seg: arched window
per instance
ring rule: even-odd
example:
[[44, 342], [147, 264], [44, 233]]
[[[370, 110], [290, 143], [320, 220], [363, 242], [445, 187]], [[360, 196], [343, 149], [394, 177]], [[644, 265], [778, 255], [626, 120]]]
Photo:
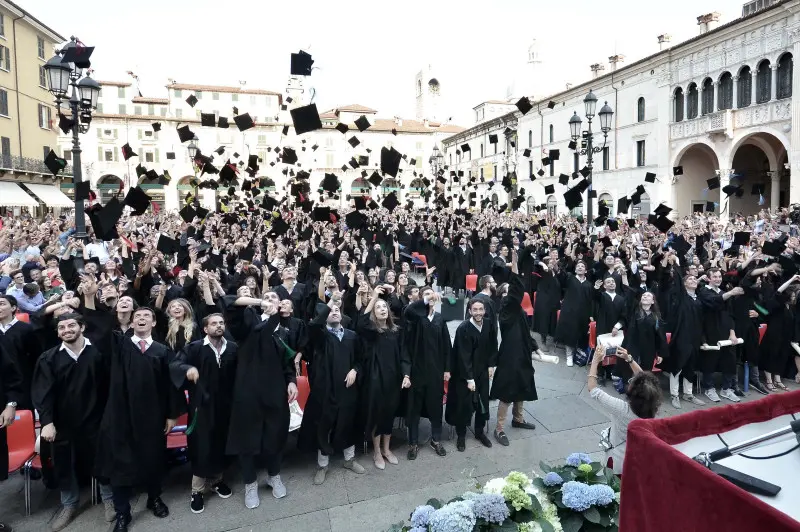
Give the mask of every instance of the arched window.
[[352, 182], [350, 196], [366, 196], [370, 194], [370, 190], [371, 186], [367, 180], [362, 178], [357, 178]]
[[745, 66], [739, 71], [737, 104], [737, 108], [741, 108], [749, 106], [752, 100], [752, 76], [750, 66]]
[[778, 62], [777, 75], [777, 93], [776, 98], [781, 99], [790, 98], [792, 95], [792, 82], [793, 58], [791, 53], [787, 53], [782, 55]]
[[536, 214], [536, 203], [535, 198], [532, 196], [527, 198], [527, 214], [530, 215]]
[[757, 66], [756, 85], [756, 103], [763, 103], [769, 101], [771, 97], [771, 77], [772, 73], [769, 60], [764, 60]]
[[480, 145], [480, 156], [481, 158], [484, 157], [484, 146], [482, 142]]
[[551, 195], [547, 199], [547, 211], [549, 216], [556, 216], [557, 206], [557, 200], [555, 196]]
[[614, 217], [614, 201], [611, 195], [607, 193], [603, 193], [598, 198], [598, 205], [603, 205], [609, 209], [609, 215], [607, 216]]
[[698, 89], [696, 83], [691, 83], [688, 88], [687, 111], [687, 118], [692, 119], [697, 118], [698, 114]]
[[554, 142], [554, 127], [551, 123], [549, 126], [549, 142], [552, 143]]
[[645, 119], [645, 99], [641, 96], [637, 101], [637, 121], [642, 123]]
[[679, 122], [683, 120], [684, 116], [684, 100], [685, 96], [682, 88], [678, 87], [674, 93], [674, 121]]
[[121, 189], [123, 182], [119, 177], [110, 174], [101, 177], [98, 181], [97, 189], [98, 188], [101, 204], [104, 205]]
[[413, 197], [419, 197], [425, 189], [425, 186], [422, 180], [418, 178], [415, 179], [410, 182], [409, 194]]
[[633, 217], [647, 217], [650, 212], [650, 198], [647, 193], [643, 193], [640, 197], [640, 204], [632, 206], [632, 213]]
[[719, 110], [733, 109], [733, 80], [730, 72], [724, 72], [719, 80], [718, 109]]
[[714, 96], [714, 89], [713, 82], [711, 78], [707, 78], [703, 81], [702, 90], [702, 113], [703, 115], [711, 113], [715, 110], [713, 108]]
[[533, 136], [532, 130], [529, 130], [528, 133], [528, 147], [531, 148], [532, 146], [532, 134]]
[[397, 179], [391, 178], [386, 178], [381, 183], [381, 191], [384, 196], [393, 192], [400, 193], [400, 185]]

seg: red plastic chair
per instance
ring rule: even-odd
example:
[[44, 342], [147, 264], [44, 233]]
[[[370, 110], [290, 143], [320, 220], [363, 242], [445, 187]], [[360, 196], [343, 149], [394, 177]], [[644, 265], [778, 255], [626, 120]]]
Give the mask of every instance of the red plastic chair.
[[15, 421], [7, 430], [7, 437], [9, 465], [8, 474], [22, 470], [24, 475], [24, 491], [26, 515], [30, 515], [31, 509], [30, 484], [30, 465], [35, 456], [35, 449], [36, 435], [34, 429], [34, 417], [31, 410], [21, 410], [16, 412]]
[[525, 292], [522, 299], [521, 306], [527, 315], [532, 318], [534, 309], [531, 300], [530, 294], [527, 292]]
[[763, 338], [767, 330], [767, 324], [761, 324], [759, 327], [759, 345], [763, 340]]
[[301, 374], [302, 376], [307, 378], [308, 376], [307, 368], [307, 364], [305, 360], [301, 360]]
[[187, 437], [185, 433], [188, 427], [188, 414], [182, 414], [178, 419], [175, 426], [167, 436], [167, 450], [177, 450], [186, 448], [188, 445]]
[[596, 322], [592, 321], [589, 325], [589, 346], [592, 350], [596, 348], [596, 340], [597, 336], [596, 331]]
[[477, 291], [477, 284], [478, 276], [474, 274], [468, 274], [466, 277], [466, 290], [473, 293]]
[[310, 393], [310, 388], [308, 379], [305, 375], [297, 378], [298, 397], [297, 400], [300, 407], [304, 410]]

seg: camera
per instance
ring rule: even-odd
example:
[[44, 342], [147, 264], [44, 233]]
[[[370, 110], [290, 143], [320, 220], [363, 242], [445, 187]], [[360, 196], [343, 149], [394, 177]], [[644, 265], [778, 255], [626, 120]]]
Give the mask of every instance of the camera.
[[605, 352], [605, 356], [611, 356], [616, 355], [617, 351], [617, 347], [607, 347]]

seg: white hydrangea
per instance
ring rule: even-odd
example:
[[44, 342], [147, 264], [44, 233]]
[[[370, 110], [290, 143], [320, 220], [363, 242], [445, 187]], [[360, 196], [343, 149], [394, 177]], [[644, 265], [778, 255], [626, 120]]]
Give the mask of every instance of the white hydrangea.
[[[553, 527], [556, 532], [564, 532], [557, 513], [557, 506], [548, 499], [547, 495], [542, 492], [535, 486], [530, 486], [525, 489], [526, 493], [527, 493], [538, 500], [542, 508], [543, 516]], [[538, 524], [534, 523], [540, 530], [542, 529]]]
[[505, 478], [496, 478], [487, 482], [483, 488], [483, 492], [489, 494], [502, 495], [502, 489], [506, 486], [506, 482]]

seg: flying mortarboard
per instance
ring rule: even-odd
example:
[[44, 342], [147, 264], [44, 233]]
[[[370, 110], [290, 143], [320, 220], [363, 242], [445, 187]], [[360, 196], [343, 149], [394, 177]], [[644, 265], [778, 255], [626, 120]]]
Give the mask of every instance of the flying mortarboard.
[[531, 151], [530, 149], [524, 149], [523, 152], [523, 156], [526, 157], [530, 157]]
[[382, 206], [386, 208], [390, 211], [393, 211], [400, 203], [395, 192], [392, 192], [385, 197], [382, 202]]
[[466, 143], [461, 146], [462, 153], [463, 152], [470, 152], [471, 150], [471, 149], [468, 143]]
[[720, 185], [720, 178], [718, 177], [712, 177], [714, 178], [707, 179], [707, 185], [709, 190], [719, 189]]
[[674, 224], [674, 222], [665, 216], [657, 216], [653, 223], [656, 228], [663, 233], [667, 233]]
[[75, 185], [75, 199], [80, 201], [81, 200], [90, 200], [90, 181], [83, 180]]
[[210, 127], [215, 127], [216, 123], [216, 116], [212, 113], [201, 113], [201, 126]]
[[657, 208], [655, 209], [654, 213], [659, 216], [667, 216], [673, 209], [666, 205], [662, 203], [663, 204], [659, 204]]
[[555, 190], [554, 185], [546, 185], [545, 188], [545, 194], [554, 194]]
[[67, 163], [65, 159], [58, 157], [52, 149], [51, 149], [44, 161], [46, 166], [52, 173], [55, 176], [62, 170], [66, 167]]
[[489, 143], [492, 144], [497, 144], [498, 142], [498, 135], [494, 134], [490, 134], [489, 137]]
[[556, 149], [550, 149], [548, 155], [550, 159], [550, 160], [554, 161], [559, 160], [560, 156], [560, 150]]
[[70, 133], [75, 123], [75, 121], [67, 117], [63, 114], [59, 112], [59, 127], [65, 135]]
[[234, 121], [240, 131], [245, 131], [249, 129], [254, 127], [255, 125], [249, 113], [245, 113], [234, 117]]
[[524, 96], [517, 101], [516, 106], [523, 115], [527, 114], [533, 107], [530, 101], [527, 97]]
[[397, 177], [400, 162], [402, 159], [402, 155], [393, 147], [390, 148], [382, 147], [381, 152], [381, 171], [393, 177]]
[[196, 104], [198, 100], [194, 94], [192, 94], [185, 100], [188, 105], [193, 108]]
[[618, 200], [617, 211], [618, 214], [624, 213], [628, 214], [629, 205], [630, 203], [627, 196], [623, 196]]
[[139, 215], [144, 214], [152, 199], [147, 195], [141, 187], [137, 186], [130, 189], [129, 190], [122, 204], [130, 206], [133, 210], [132, 215]]
[[197, 215], [197, 212], [193, 209], [191, 205], [187, 205], [179, 211], [179, 214], [183, 220], [187, 223], [191, 223]]
[[706, 204], [706, 211], [709, 212], [715, 212], [715, 203], [710, 201], [707, 201]]
[[85, 69], [91, 67], [90, 58], [95, 48], [76, 44], [70, 47], [73, 43], [71, 43], [66, 48], [62, 57], [61, 62], [62, 64], [67, 63], [74, 63], [76, 67]]
[[673, 175], [676, 176], [683, 175], [683, 167], [681, 166], [675, 166], [677, 167], [673, 167]]
[[586, 166], [585, 166], [580, 170], [580, 174], [585, 178], [589, 176], [591, 174], [591, 170]]
[[750, 238], [750, 232], [740, 231], [734, 232], [734, 238], [733, 245], [745, 245], [749, 244]]
[[786, 248], [786, 244], [779, 240], [774, 240], [763, 243], [765, 244], [762, 247], [762, 254], [774, 257], [779, 257], [784, 252]]
[[360, 142], [357, 137], [353, 136], [348, 141], [348, 142], [353, 148], [357, 147], [360, 143]]
[[650, 183], [654, 183], [656, 179], [656, 174], [651, 172], [647, 172], [645, 176], [644, 181]]
[[190, 129], [188, 125], [177, 127], [177, 130], [181, 143], [183, 143], [194, 139], [195, 135]]
[[298, 158], [294, 149], [289, 147], [284, 147], [282, 151], [281, 157], [281, 161], [285, 164], [294, 164], [297, 162]]
[[335, 129], [339, 131], [343, 134], [346, 134], [349, 129], [349, 127], [345, 124], [340, 122], [340, 123], [335, 126]]
[[125, 161], [129, 160], [130, 158], [134, 156], [138, 156], [133, 150], [127, 142], [126, 144], [122, 146], [122, 153]]
[[225, 129], [229, 128], [229, 122], [227, 117], [223, 117], [221, 115], [218, 119], [217, 127], [220, 128]]
[[547, 107], [549, 108], [547, 109], [552, 109], [556, 106], [556, 102], [552, 101], [549, 101]]
[[365, 115], [360, 116], [355, 122], [355, 124], [360, 132], [362, 132], [368, 129], [371, 125], [371, 124]]
[[177, 241], [162, 234], [161, 234], [158, 241], [157, 246], [157, 250], [162, 252], [166, 254], [174, 254], [178, 252], [179, 246]]
[[301, 49], [298, 53], [292, 53], [290, 61], [290, 75], [306, 76], [310, 76], [312, 67], [314, 61], [311, 55]]
[[296, 135], [300, 135], [309, 132], [323, 128], [316, 105], [313, 103], [303, 107], [298, 107], [290, 111]]

